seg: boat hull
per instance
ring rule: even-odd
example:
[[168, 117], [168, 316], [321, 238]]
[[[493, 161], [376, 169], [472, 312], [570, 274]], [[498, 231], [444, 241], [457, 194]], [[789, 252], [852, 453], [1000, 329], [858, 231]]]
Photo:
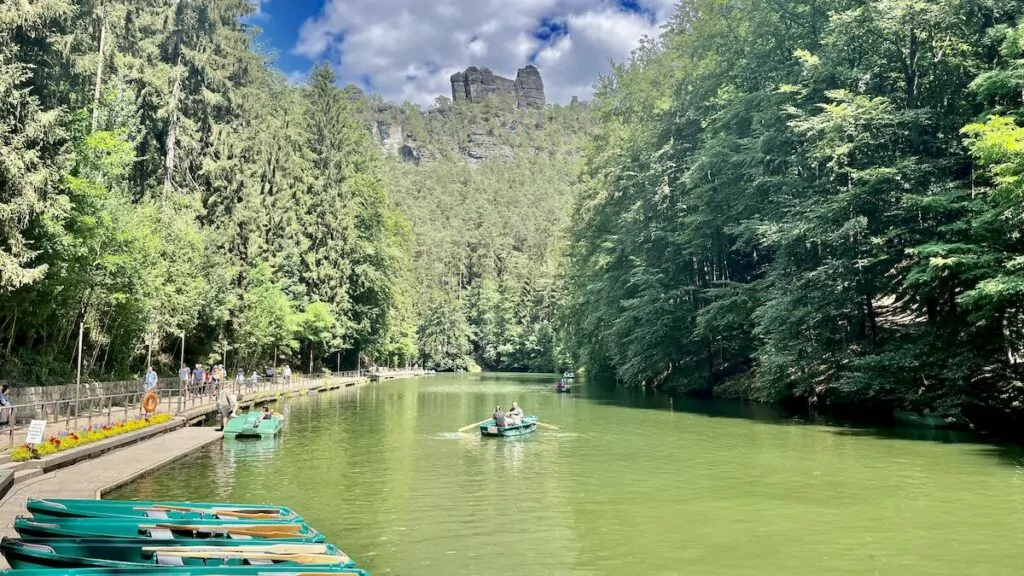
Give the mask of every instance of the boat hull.
[[15, 519], [14, 529], [25, 542], [37, 542], [59, 538], [118, 538], [155, 541], [180, 540], [228, 540], [236, 543], [269, 540], [277, 540], [293, 542], [324, 542], [324, 536], [304, 523], [295, 523], [215, 520], [170, 520], [106, 518], [102, 519], [82, 518], [38, 520], [21, 517]]
[[[112, 518], [163, 519], [211, 519], [232, 520], [248, 516], [252, 519], [303, 522], [302, 518], [289, 508], [276, 506], [243, 504], [225, 504], [161, 501], [120, 501], [73, 499], [29, 499], [27, 503], [28, 512], [38, 519], [43, 520], [53, 518]], [[251, 518], [253, 514], [260, 518]]]
[[483, 437], [512, 437], [525, 435], [534, 432], [537, 427], [537, 417], [533, 416], [526, 416], [522, 424], [513, 426], [499, 427], [495, 424], [494, 420], [490, 420], [480, 425], [480, 432]]
[[0, 571], [0, 575], [21, 576], [269, 576], [277, 574], [284, 576], [294, 576], [298, 574], [347, 574], [363, 576], [369, 576], [368, 572], [355, 568], [342, 568], [331, 566], [304, 566], [300, 568], [293, 566], [270, 565], [266, 566], [161, 567], [103, 568], [72, 568], [56, 570], [52, 569], [24, 569], [15, 571]]
[[284, 422], [277, 416], [267, 419], [263, 418], [262, 412], [252, 412], [234, 417], [229, 420], [224, 430], [225, 437], [244, 438], [271, 438], [277, 435], [281, 430]]
[[[101, 568], [129, 568], [165, 566], [169, 562], [186, 566], [239, 566], [256, 565], [242, 555], [246, 552], [268, 551], [249, 555], [259, 558], [270, 551], [265, 542], [258, 545], [241, 545], [236, 541], [221, 543], [207, 541], [185, 546], [163, 543], [156, 546], [148, 542], [142, 544], [128, 540], [56, 540], [34, 543], [4, 537], [0, 543], [0, 551], [11, 566], [16, 569], [37, 568], [63, 569], [92, 567]], [[315, 555], [317, 562], [311, 564], [290, 561], [285, 554], [259, 565], [290, 566], [326, 565], [341, 567], [354, 567], [354, 562], [334, 546], [328, 544], [312, 545], [321, 550], [307, 553]], [[163, 550], [146, 550], [157, 546]], [[289, 543], [276, 543], [287, 547]], [[215, 557], [222, 552], [225, 557]]]

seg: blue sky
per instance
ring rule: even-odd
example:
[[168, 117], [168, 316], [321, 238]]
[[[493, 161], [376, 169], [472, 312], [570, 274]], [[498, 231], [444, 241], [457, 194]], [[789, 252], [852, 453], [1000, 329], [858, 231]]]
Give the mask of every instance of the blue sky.
[[514, 78], [516, 68], [535, 63], [541, 70], [549, 100], [566, 103], [574, 96], [589, 98], [595, 78], [608, 69], [609, 59], [622, 61], [644, 36], [658, 36], [662, 24], [673, 14], [676, 0], [252, 0], [261, 4], [261, 13], [254, 22], [265, 31], [261, 39], [278, 53], [278, 67], [294, 81], [301, 81], [315, 62], [326, 60], [334, 65], [343, 83], [358, 83], [393, 100], [429, 104], [437, 95], [450, 95], [449, 76], [470, 65], [486, 66], [500, 74]]

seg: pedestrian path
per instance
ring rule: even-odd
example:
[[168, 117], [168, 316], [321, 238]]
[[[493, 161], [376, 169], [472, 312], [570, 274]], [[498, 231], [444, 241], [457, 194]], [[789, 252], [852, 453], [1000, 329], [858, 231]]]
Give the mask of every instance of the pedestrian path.
[[57, 470], [15, 485], [0, 502], [0, 535], [14, 537], [13, 522], [17, 516], [26, 514], [25, 504], [29, 498], [58, 497], [65, 498], [96, 498], [100, 490], [109, 490], [135, 479], [172, 461], [219, 440], [223, 435], [210, 427], [186, 427], [101, 456], [70, 467]]

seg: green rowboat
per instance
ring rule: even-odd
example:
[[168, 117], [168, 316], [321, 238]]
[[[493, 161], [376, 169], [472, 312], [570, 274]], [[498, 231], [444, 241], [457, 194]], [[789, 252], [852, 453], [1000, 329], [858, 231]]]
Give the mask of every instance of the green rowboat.
[[149, 540], [202, 539], [215, 539], [237, 541], [266, 540], [280, 540], [292, 542], [324, 542], [324, 536], [304, 523], [212, 520], [164, 520], [105, 518], [100, 519], [88, 518], [53, 519], [40, 520], [18, 517], [14, 523], [14, 528], [25, 542], [36, 542], [58, 538], [120, 538]]
[[523, 420], [522, 424], [512, 426], [498, 427], [493, 419], [486, 422], [480, 425], [480, 432], [482, 436], [501, 436], [506, 437], [519, 436], [531, 433], [535, 431], [537, 427], [537, 416], [526, 416]]
[[277, 415], [266, 419], [261, 412], [250, 412], [231, 418], [227, 423], [224, 430], [225, 437], [246, 438], [271, 438], [280, 432], [283, 425], [283, 419]]
[[253, 545], [238, 545], [234, 542], [194, 545], [187, 546], [145, 543], [141, 544], [131, 540], [56, 540], [34, 543], [4, 537], [0, 542], [0, 551], [12, 568], [73, 568], [96, 567], [129, 568], [148, 566], [244, 566], [288, 565], [293, 566], [325, 565], [354, 568], [354, 562], [337, 548], [329, 544], [284, 543]]
[[123, 568], [43, 569], [0, 570], [0, 576], [309, 576], [313, 574], [343, 574], [369, 576], [368, 572], [355, 568], [344, 568], [329, 566], [278, 566], [195, 567], [147, 567]]
[[30, 498], [27, 503], [27, 510], [36, 518], [42, 520], [52, 518], [141, 518], [164, 519], [200, 519], [281, 521], [302, 522], [302, 518], [288, 508], [276, 506], [262, 505], [148, 501], [91, 500], [87, 499], [36, 499]]

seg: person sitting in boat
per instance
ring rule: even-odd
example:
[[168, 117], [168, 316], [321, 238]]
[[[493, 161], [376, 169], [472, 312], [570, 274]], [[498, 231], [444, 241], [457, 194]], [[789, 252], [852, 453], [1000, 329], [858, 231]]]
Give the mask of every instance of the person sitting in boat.
[[273, 418], [273, 414], [270, 409], [268, 405], [264, 405], [262, 411], [262, 419], [267, 420], [271, 419]]
[[496, 406], [495, 410], [492, 416], [496, 426], [503, 428], [507, 426], [506, 416], [505, 414], [500, 406]]
[[513, 402], [512, 407], [508, 414], [508, 416], [511, 421], [511, 425], [518, 425], [522, 424], [523, 420], [523, 412], [520, 408], [517, 402]]
[[556, 389], [557, 391], [561, 391], [565, 389], [565, 381], [561, 379], [556, 383]]

